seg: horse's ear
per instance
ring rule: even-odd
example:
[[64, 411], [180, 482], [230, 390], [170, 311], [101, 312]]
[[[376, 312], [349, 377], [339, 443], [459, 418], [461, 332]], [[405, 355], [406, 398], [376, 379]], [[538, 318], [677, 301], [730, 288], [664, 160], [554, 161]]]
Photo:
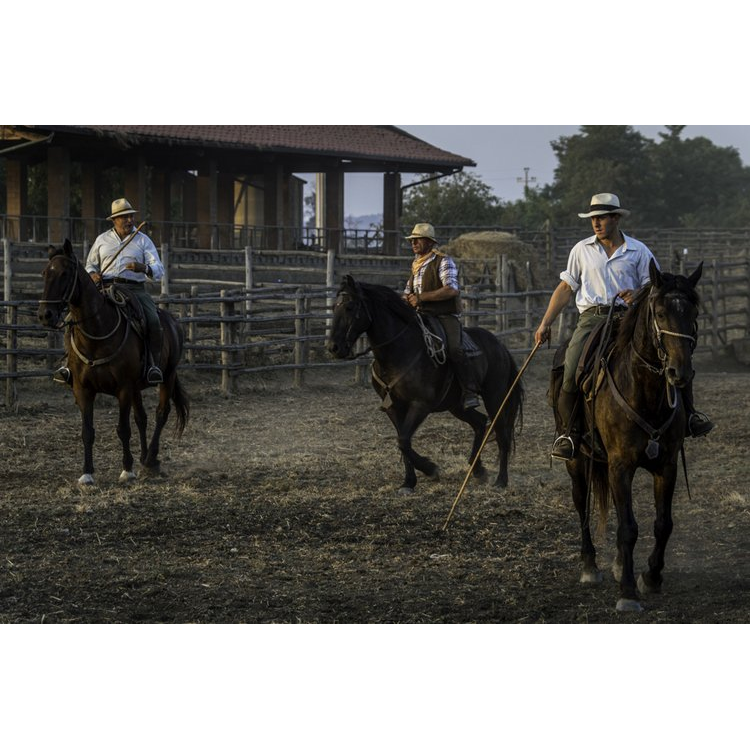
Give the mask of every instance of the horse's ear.
[[63, 244], [63, 251], [66, 256], [71, 257], [73, 254], [73, 249], [70, 240], [66, 237]]
[[356, 283], [352, 275], [346, 274], [343, 279], [342, 288], [347, 288], [356, 289]]
[[48, 249], [48, 259], [52, 259], [59, 251], [58, 250], [55, 246], [49, 244]]
[[688, 281], [694, 289], [702, 275], [703, 262], [702, 260], [693, 273], [688, 277]]
[[656, 265], [656, 261], [652, 258], [649, 262], [649, 273], [652, 285], [656, 288], [659, 288], [662, 284], [663, 279], [661, 273]]

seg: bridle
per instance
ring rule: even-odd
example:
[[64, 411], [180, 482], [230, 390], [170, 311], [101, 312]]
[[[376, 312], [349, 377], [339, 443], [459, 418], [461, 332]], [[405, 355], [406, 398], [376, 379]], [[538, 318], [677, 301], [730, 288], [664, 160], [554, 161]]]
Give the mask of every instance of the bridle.
[[[347, 298], [353, 301], [356, 306], [350, 320], [350, 322], [344, 335], [345, 343], [351, 349], [360, 335], [368, 330], [372, 324], [373, 319], [368, 306], [360, 294], [355, 294], [345, 291], [341, 291], [333, 309], [338, 308], [345, 304]], [[367, 325], [357, 335], [352, 335], [353, 327], [358, 321], [360, 317], [362, 309], [366, 312], [368, 320]], [[370, 351], [370, 347], [366, 351], [356, 356], [359, 356]]]
[[[351, 321], [344, 335], [347, 346], [351, 349], [359, 336], [369, 330], [373, 322], [373, 317], [367, 304], [361, 293], [354, 293], [346, 291], [341, 291], [333, 310], [345, 303], [343, 298], [347, 297], [355, 302], [356, 306], [351, 317]], [[359, 358], [369, 353], [374, 350], [382, 348], [392, 343], [402, 336], [408, 329], [408, 324], [405, 323], [401, 330], [394, 336], [384, 342], [377, 345], [370, 345], [363, 351], [352, 356], [352, 358]], [[366, 313], [368, 318], [367, 323], [358, 334], [352, 335], [353, 327], [360, 317], [363, 308]]]
[[[88, 333], [80, 326], [81, 321], [72, 320], [64, 321], [59, 327], [69, 326], [71, 330], [74, 325], [83, 337], [93, 341], [104, 341], [112, 337], [120, 327], [123, 318], [125, 318], [126, 326], [123, 338], [118, 348], [113, 354], [100, 359], [92, 360], [84, 355], [76, 345], [75, 337], [71, 335], [70, 340], [72, 349], [79, 359], [90, 366], [103, 364], [112, 360], [119, 354], [127, 339], [130, 325], [130, 320], [121, 312], [120, 305], [116, 306], [117, 318], [115, 325], [109, 333], [99, 336]], [[80, 262], [76, 256], [69, 257], [61, 255], [59, 256], [62, 260], [71, 262], [73, 270], [72, 279], [69, 283], [69, 287], [59, 299], [50, 299], [46, 298], [39, 300], [39, 304], [52, 304], [61, 305], [62, 309], [69, 307], [79, 285], [79, 272]], [[50, 258], [50, 265], [54, 258]]]
[[[70, 260], [73, 265], [72, 281], [70, 283], [69, 289], [64, 293], [60, 299], [43, 299], [39, 300], [39, 304], [59, 304], [64, 308], [69, 306], [78, 286], [78, 269], [79, 263], [78, 258], [74, 256], [71, 260], [62, 255], [58, 255], [63, 260]], [[54, 258], [49, 261], [48, 267], [49, 266]]]
[[653, 328], [653, 342], [662, 367], [657, 367], [648, 362], [636, 349], [632, 340], [631, 349], [643, 365], [656, 375], [663, 375], [666, 371], [666, 364], [668, 353], [664, 344], [664, 336], [671, 336], [690, 340], [691, 355], [697, 346], [698, 324], [694, 323], [692, 335], [661, 328], [658, 323], [655, 311], [656, 296], [652, 290], [648, 295], [647, 306], [648, 326]]

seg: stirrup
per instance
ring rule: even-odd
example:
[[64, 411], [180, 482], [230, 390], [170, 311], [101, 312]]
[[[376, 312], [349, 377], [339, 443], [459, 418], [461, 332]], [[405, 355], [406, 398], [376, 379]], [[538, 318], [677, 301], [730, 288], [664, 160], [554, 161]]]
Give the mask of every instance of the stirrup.
[[155, 385], [163, 383], [163, 375], [160, 369], [153, 364], [149, 369], [147, 373], [146, 379], [147, 383], [151, 385]]
[[550, 455], [553, 458], [566, 461], [574, 458], [576, 451], [576, 446], [573, 438], [569, 435], [564, 434], [557, 437], [553, 445]]
[[53, 381], [60, 384], [69, 385], [72, 383], [72, 374], [67, 366], [63, 366], [56, 370], [52, 377]]
[[464, 410], [469, 410], [480, 406], [480, 402], [478, 397], [476, 393], [472, 392], [465, 392], [462, 405]]
[[695, 411], [689, 417], [687, 427], [687, 434], [692, 437], [700, 437], [709, 433], [715, 426], [714, 424], [704, 413]]

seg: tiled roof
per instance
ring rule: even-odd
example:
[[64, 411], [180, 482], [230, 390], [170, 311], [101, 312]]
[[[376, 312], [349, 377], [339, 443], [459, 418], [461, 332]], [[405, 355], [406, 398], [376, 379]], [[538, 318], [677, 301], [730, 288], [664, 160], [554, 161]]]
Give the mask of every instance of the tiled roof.
[[81, 131], [94, 132], [102, 136], [111, 135], [134, 145], [145, 142], [193, 145], [264, 152], [316, 154], [344, 158], [382, 160], [394, 160], [400, 162], [430, 163], [449, 168], [476, 166], [471, 159], [440, 149], [393, 126], [339, 125], [224, 125], [102, 125], [98, 126], [45, 126], [53, 130], [59, 128], [68, 132]]

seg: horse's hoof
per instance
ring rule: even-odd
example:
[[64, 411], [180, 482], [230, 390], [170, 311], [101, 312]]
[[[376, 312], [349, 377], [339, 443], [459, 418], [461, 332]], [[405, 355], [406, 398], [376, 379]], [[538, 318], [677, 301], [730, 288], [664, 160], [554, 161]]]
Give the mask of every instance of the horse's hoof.
[[95, 481], [93, 475], [89, 474], [83, 474], [78, 480], [79, 487], [84, 488], [91, 488], [95, 486]]
[[579, 581], [581, 583], [591, 585], [597, 585], [603, 582], [603, 575], [601, 571], [597, 569], [592, 570], [586, 570], [582, 571]]
[[613, 563], [611, 568], [613, 576], [616, 582], [620, 582], [622, 578], [623, 570], [623, 566], [615, 560]]
[[638, 591], [642, 594], [656, 594], [661, 592], [661, 585], [657, 584], [649, 583], [642, 573], [638, 578], [637, 585]]
[[131, 471], [123, 470], [119, 477], [119, 483], [129, 483], [135, 481], [137, 477], [135, 473]]
[[158, 462], [157, 464], [148, 466], [144, 465], [142, 466], [141, 473], [144, 476], [149, 476], [153, 477], [160, 476], [161, 474], [160, 464]]
[[616, 611], [622, 613], [639, 613], [643, 611], [643, 608], [638, 600], [621, 598], [617, 602], [616, 607]]
[[403, 486], [399, 488], [398, 493], [399, 495], [404, 496], [410, 495], [414, 494], [415, 489], [412, 487], [407, 486]]
[[429, 474], [427, 478], [434, 482], [439, 482], [441, 481], [440, 477], [440, 473], [438, 469], [436, 469], [430, 474]]

